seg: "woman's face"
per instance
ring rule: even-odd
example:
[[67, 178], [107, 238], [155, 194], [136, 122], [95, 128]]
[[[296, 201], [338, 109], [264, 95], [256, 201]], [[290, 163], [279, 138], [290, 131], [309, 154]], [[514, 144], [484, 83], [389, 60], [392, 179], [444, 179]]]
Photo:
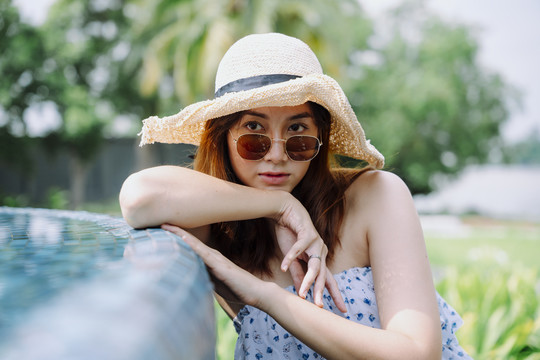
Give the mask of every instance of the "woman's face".
[[[285, 151], [284, 141], [276, 141], [276, 139], [287, 139], [294, 135], [307, 135], [318, 137], [318, 131], [313, 114], [308, 104], [302, 104], [297, 106], [279, 107], [266, 107], [256, 108], [245, 112], [237, 123], [231, 127], [230, 131], [227, 135], [227, 142], [232, 166], [236, 175], [244, 185], [261, 189], [282, 190], [291, 192], [304, 176], [309, 168], [310, 161], [302, 162], [291, 160]], [[237, 151], [235, 139], [246, 133], [264, 134], [273, 139], [271, 148], [265, 156], [259, 161], [247, 160], [241, 157]]]

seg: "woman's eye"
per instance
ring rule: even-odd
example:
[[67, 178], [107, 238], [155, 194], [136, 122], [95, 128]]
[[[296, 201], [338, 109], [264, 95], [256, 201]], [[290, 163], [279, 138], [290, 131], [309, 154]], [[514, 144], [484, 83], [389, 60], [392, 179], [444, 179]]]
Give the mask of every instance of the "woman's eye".
[[295, 131], [294, 132], [306, 130], [308, 128], [305, 125], [297, 123], [293, 124], [289, 127], [290, 132], [291, 131]]
[[256, 122], [249, 122], [245, 124], [244, 127], [251, 131], [258, 131], [263, 129], [262, 125]]

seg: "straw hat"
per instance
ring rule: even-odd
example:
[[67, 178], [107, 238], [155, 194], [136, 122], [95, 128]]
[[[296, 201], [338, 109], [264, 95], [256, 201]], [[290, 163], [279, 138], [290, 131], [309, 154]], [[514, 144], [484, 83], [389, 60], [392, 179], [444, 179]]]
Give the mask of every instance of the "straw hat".
[[231, 46], [222, 59], [217, 70], [214, 99], [198, 102], [188, 106], [175, 115], [161, 118], [155, 116], [147, 118], [143, 122], [141, 145], [157, 142], [168, 143], [185, 143], [199, 145], [206, 121], [215, 118], [241, 111], [265, 106], [296, 106], [310, 101], [320, 104], [330, 112], [332, 122], [331, 126], [329, 150], [334, 153], [364, 160], [376, 168], [383, 168], [385, 159], [366, 138], [363, 130], [355, 115], [345, 94], [337, 82], [329, 76], [323, 74], [321, 66], [315, 54], [306, 44], [298, 39], [277, 33], [248, 35]]

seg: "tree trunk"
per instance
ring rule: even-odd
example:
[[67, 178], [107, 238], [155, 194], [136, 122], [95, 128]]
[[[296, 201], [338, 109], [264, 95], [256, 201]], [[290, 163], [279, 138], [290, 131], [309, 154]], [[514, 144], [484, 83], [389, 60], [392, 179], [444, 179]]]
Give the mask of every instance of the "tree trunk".
[[69, 203], [70, 209], [74, 210], [80, 207], [84, 203], [85, 199], [86, 178], [89, 166], [86, 162], [83, 161], [77, 156], [72, 152], [69, 154], [70, 162], [70, 196]]

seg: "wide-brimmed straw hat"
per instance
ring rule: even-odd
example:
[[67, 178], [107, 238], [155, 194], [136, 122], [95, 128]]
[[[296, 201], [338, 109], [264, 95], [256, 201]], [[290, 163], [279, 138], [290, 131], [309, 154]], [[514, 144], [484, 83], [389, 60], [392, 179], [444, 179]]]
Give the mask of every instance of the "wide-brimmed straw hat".
[[277, 33], [249, 35], [234, 43], [225, 54], [218, 67], [215, 85], [215, 98], [195, 103], [184, 108], [176, 115], [160, 118], [155, 116], [147, 118], [143, 122], [141, 145], [157, 142], [166, 143], [184, 143], [198, 145], [207, 120], [249, 109], [272, 106], [294, 106], [303, 104], [309, 101], [320, 104], [328, 110], [331, 116], [330, 152], [366, 161], [376, 168], [383, 168], [385, 159], [368, 140], [344, 92], [336, 81], [323, 73], [321, 66], [316, 56], [307, 44], [298, 39]]

